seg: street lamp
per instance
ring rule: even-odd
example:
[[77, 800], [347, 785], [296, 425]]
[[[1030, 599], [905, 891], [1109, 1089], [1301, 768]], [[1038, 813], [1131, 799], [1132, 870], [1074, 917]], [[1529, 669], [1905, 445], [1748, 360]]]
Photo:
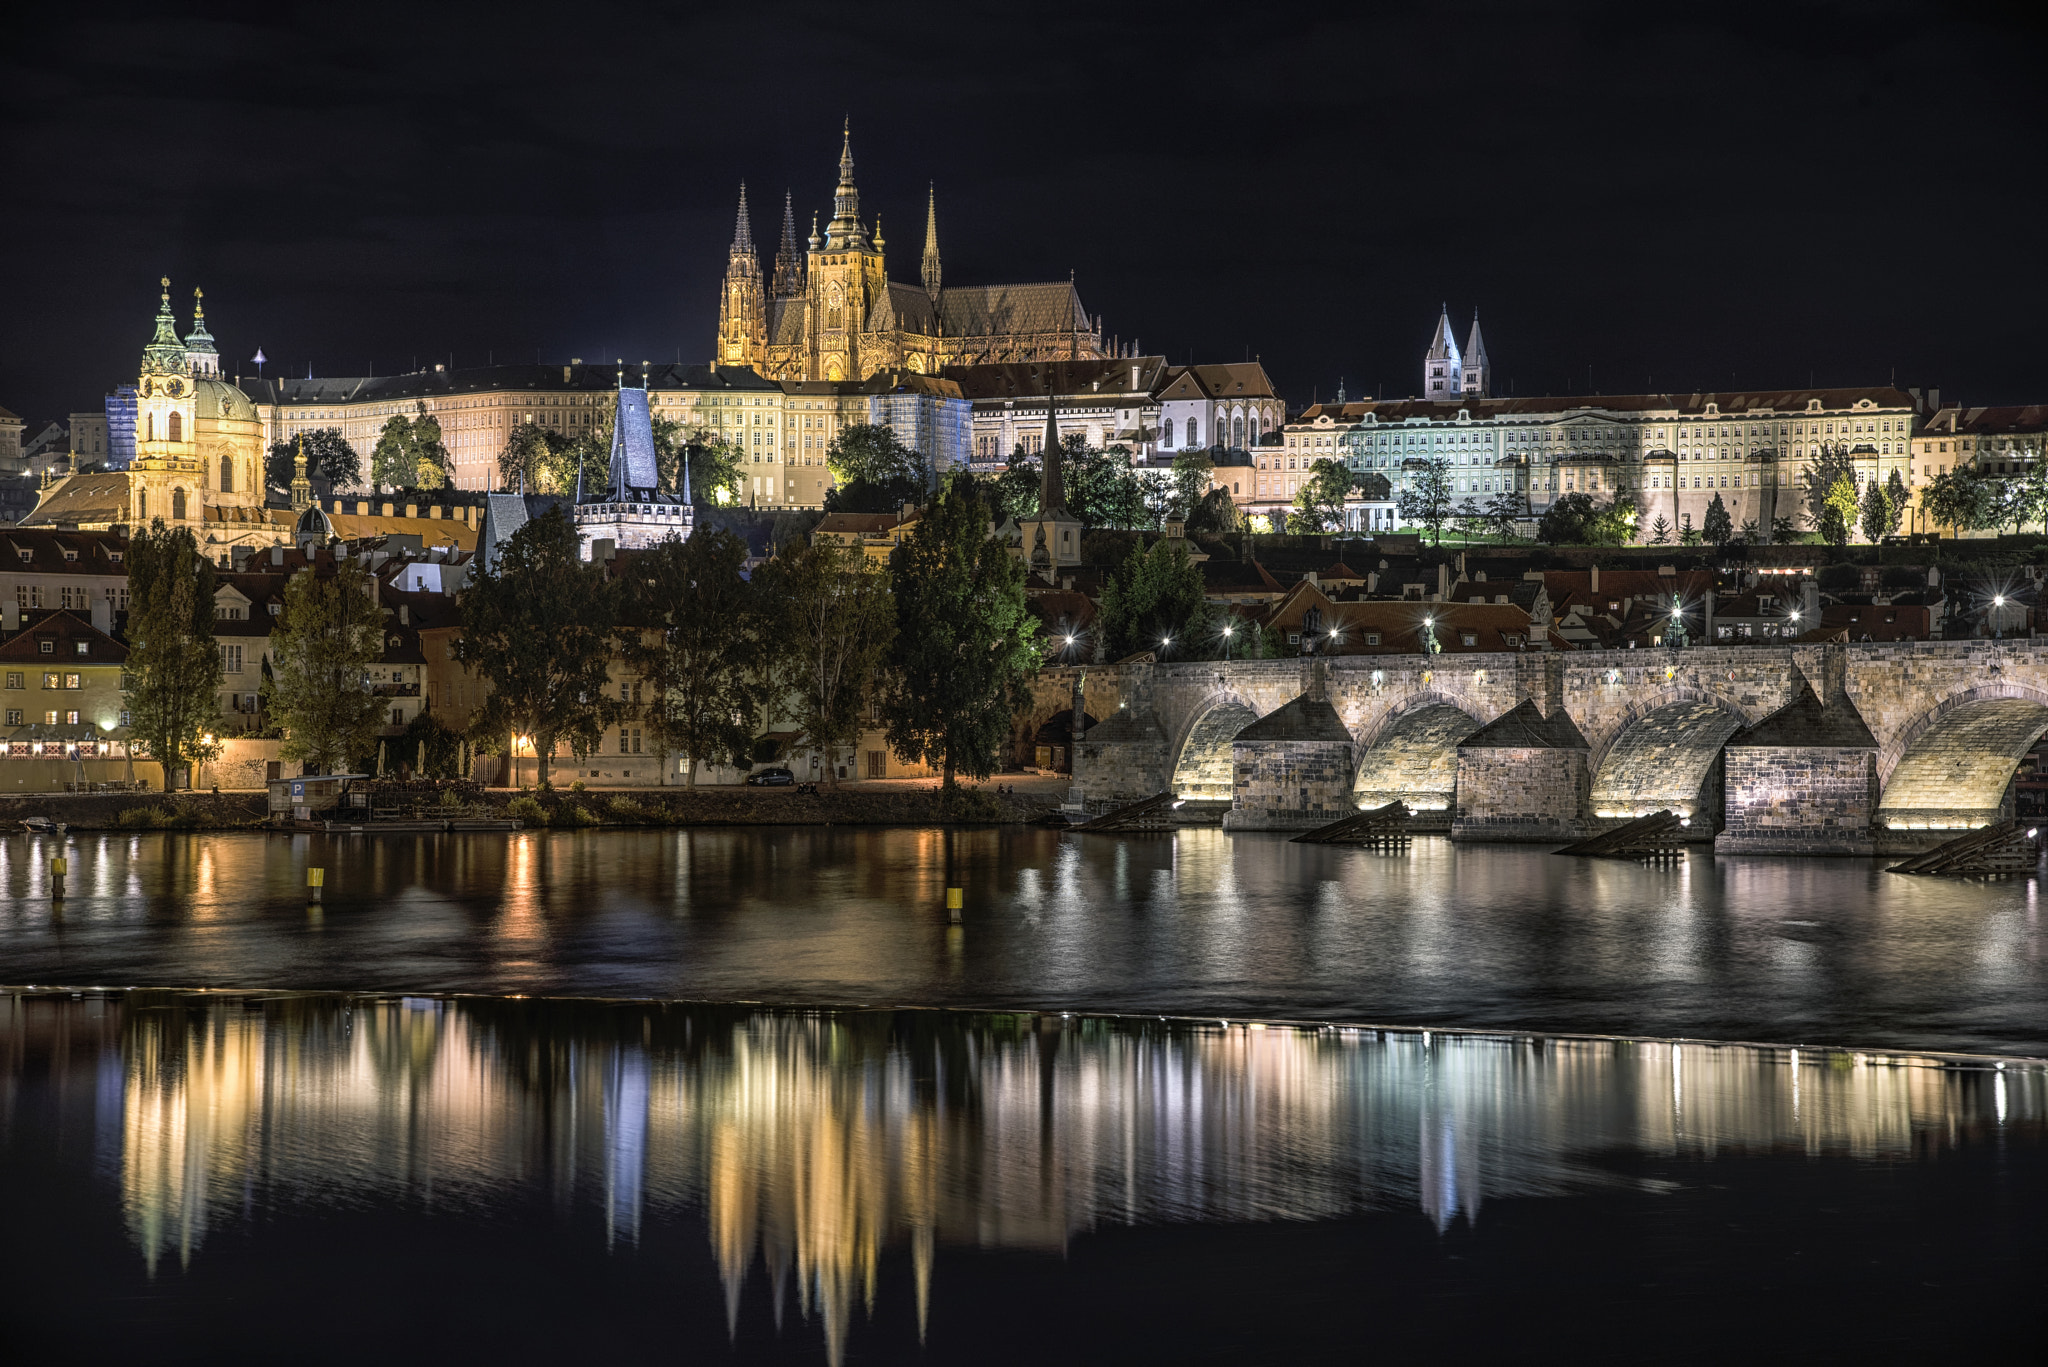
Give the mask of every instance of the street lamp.
[[1234, 627], [1230, 625], [1227, 625], [1222, 628], [1222, 633], [1225, 643], [1225, 657], [1227, 663], [1229, 659], [1230, 639], [1233, 635]]

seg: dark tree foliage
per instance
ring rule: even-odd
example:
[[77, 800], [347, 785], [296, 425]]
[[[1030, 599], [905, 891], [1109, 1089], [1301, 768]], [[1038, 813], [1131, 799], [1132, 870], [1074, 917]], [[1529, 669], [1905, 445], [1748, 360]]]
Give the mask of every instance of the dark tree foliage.
[[763, 621], [762, 597], [742, 574], [749, 554], [747, 543], [730, 531], [700, 529], [686, 541], [670, 537], [634, 559], [624, 580], [625, 608], [622, 652], [646, 684], [643, 715], [663, 753], [681, 754], [689, 760], [686, 785], [695, 786], [699, 764], [739, 763], [747, 754], [753, 737], [752, 721], [760, 708], [764, 653], [773, 639], [772, 624]]
[[216, 724], [216, 698], [224, 673], [213, 631], [215, 566], [200, 550], [190, 529], [167, 530], [160, 518], [130, 540], [125, 560], [131, 597], [127, 623], [126, 699], [134, 735], [162, 765], [166, 789], [195, 761], [212, 757], [204, 738]]
[[1097, 628], [1104, 634], [1109, 659], [1116, 660], [1144, 650], [1158, 650], [1163, 658], [1206, 659], [1213, 651], [1211, 615], [1200, 571], [1190, 558], [1184, 538], [1162, 538], [1147, 549], [1128, 555], [1103, 588]]
[[605, 692], [617, 614], [617, 595], [602, 566], [582, 562], [577, 534], [568, 516], [558, 506], [526, 523], [506, 541], [495, 572], [480, 569], [463, 595], [464, 632], [461, 647], [463, 661], [491, 685], [488, 695], [471, 726], [478, 745], [500, 752], [521, 735], [530, 739], [540, 786], [547, 786], [554, 747], [565, 739], [578, 754], [592, 750], [621, 709]]
[[835, 483], [824, 499], [827, 511], [877, 513], [898, 511], [905, 503], [923, 504], [930, 486], [923, 456], [903, 443], [891, 427], [880, 424], [850, 424], [835, 435], [825, 457]]
[[890, 558], [898, 630], [889, 656], [893, 678], [883, 706], [891, 748], [906, 761], [939, 764], [949, 789], [960, 772], [980, 779], [993, 772], [1038, 660], [1038, 623], [1027, 610], [1024, 566], [988, 531], [993, 513], [970, 478], [956, 475]]
[[[305, 447], [308, 477], [327, 480], [334, 488], [347, 488], [361, 481], [361, 460], [354, 448], [337, 428], [321, 428], [302, 433], [298, 439]], [[294, 477], [295, 449], [293, 443], [281, 442], [270, 446], [265, 463], [265, 481], [271, 487], [288, 489]]]

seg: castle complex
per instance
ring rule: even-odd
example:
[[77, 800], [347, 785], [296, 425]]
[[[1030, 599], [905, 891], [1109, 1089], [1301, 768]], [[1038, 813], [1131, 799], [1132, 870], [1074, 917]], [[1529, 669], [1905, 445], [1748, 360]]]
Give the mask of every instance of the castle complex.
[[768, 379], [807, 381], [863, 380], [882, 372], [906, 370], [928, 376], [949, 365], [1099, 359], [1105, 356], [1100, 320], [1091, 320], [1072, 282], [944, 287], [937, 238], [935, 196], [929, 201], [920, 285], [892, 282], [887, 275], [879, 224], [872, 233], [860, 218], [849, 132], [843, 144], [832, 216], [821, 235], [814, 218], [806, 249], [799, 252], [793, 206], [788, 197], [772, 276], [765, 276], [756, 250], [744, 185], [722, 293], [716, 347], [717, 364], [749, 367]]

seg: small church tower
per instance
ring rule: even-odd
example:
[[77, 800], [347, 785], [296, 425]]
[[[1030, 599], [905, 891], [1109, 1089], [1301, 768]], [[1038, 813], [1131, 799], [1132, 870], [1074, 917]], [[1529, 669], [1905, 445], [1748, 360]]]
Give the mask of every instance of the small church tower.
[[785, 192], [785, 210], [780, 241], [775, 262], [772, 287], [773, 294], [777, 299], [792, 298], [803, 295], [805, 278], [805, 257], [798, 247], [792, 200], [790, 194]]
[[753, 239], [745, 187], [742, 183], [735, 229], [721, 302], [717, 360], [721, 364], [752, 367], [765, 355], [766, 333], [766, 305], [763, 276]]
[[1425, 356], [1423, 397], [1432, 401], [1454, 400], [1463, 394], [1463, 358], [1451, 331], [1446, 303], [1432, 342]]

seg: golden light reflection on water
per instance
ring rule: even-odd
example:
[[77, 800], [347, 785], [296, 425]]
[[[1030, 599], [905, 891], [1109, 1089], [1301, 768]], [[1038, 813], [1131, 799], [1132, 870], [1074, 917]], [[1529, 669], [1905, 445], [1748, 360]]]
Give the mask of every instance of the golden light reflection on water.
[[1927, 1158], [1998, 1126], [2040, 1122], [2047, 1099], [2041, 1069], [1943, 1066], [1933, 1060], [1681, 1044], [909, 1012], [795, 1013], [604, 1004], [133, 993], [100, 1000], [17, 994], [0, 1001], [0, 1103], [36, 1070], [85, 1073], [118, 1110], [120, 1203], [129, 1235], [148, 1267], [198, 1257], [208, 1233], [250, 1210], [387, 1200], [485, 1212], [537, 1193], [565, 1212], [596, 1211], [614, 1248], [639, 1242], [647, 1222], [701, 1212], [721, 1275], [729, 1327], [760, 1270], [779, 1322], [793, 1280], [797, 1312], [820, 1320], [829, 1359], [839, 1360], [853, 1316], [873, 1309], [885, 1251], [908, 1250], [920, 1327], [931, 1303], [935, 1248], [947, 1245], [1054, 1252], [1100, 1223], [1307, 1220], [1417, 1207], [1441, 1229], [1501, 1198], [1632, 1188], [1611, 1156], [1711, 1160], [1722, 1154]]

